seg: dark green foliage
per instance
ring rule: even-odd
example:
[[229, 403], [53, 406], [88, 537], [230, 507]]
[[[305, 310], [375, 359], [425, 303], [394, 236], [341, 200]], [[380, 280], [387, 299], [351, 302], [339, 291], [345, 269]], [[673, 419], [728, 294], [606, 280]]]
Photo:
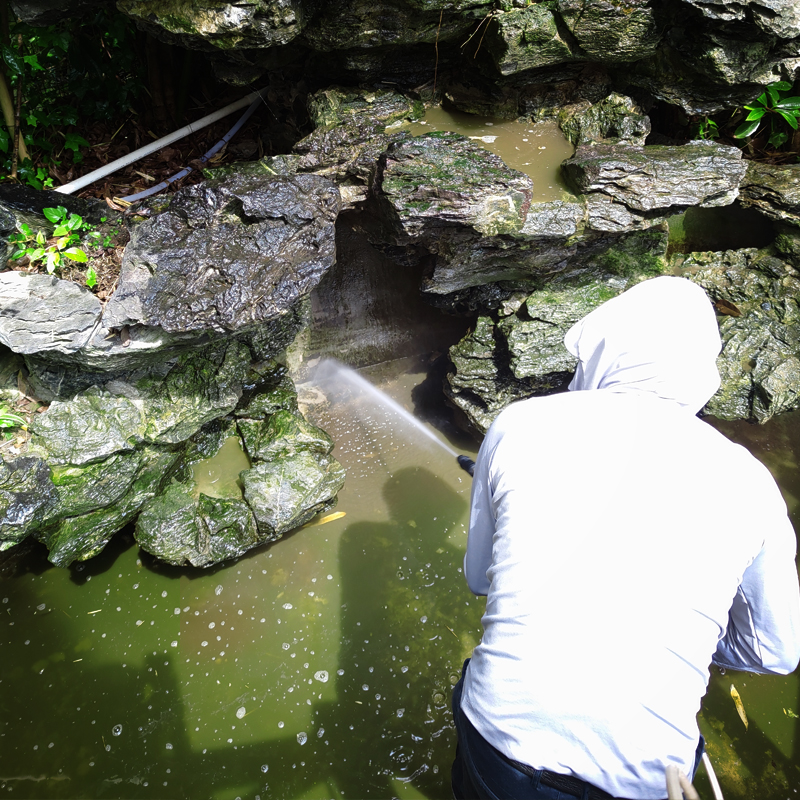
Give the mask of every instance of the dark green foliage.
[[[22, 22], [15, 22], [10, 29], [11, 43], [3, 42], [0, 47], [4, 67], [13, 94], [22, 79], [22, 108], [19, 126], [32, 157], [18, 164], [18, 178], [36, 188], [50, 187], [53, 183], [46, 170], [48, 164], [78, 163], [83, 159], [81, 149], [90, 145], [77, 127], [94, 121], [111, 119], [128, 109], [141, 92], [144, 65], [137, 55], [135, 23], [111, 6], [106, 6], [85, 17], [46, 27], [34, 27]], [[8, 176], [11, 168], [12, 138], [5, 126], [0, 126], [0, 179]]]

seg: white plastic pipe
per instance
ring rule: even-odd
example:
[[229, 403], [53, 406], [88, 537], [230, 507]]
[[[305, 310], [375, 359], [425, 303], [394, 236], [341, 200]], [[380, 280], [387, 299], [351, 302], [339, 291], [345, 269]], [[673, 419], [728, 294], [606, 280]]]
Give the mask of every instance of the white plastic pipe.
[[219, 110], [183, 127], [168, 135], [134, 151], [98, 169], [55, 189], [59, 193], [70, 194], [151, 154], [188, 135], [204, 128], [216, 121], [248, 105], [261, 96], [261, 91], [255, 91], [235, 102]]

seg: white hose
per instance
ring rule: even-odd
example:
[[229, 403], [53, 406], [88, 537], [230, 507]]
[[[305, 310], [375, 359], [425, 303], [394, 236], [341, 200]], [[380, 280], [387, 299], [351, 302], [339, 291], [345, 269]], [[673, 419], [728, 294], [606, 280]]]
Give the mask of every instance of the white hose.
[[187, 125], [162, 138], [157, 140], [73, 181], [55, 189], [59, 193], [70, 194], [157, 151], [182, 138], [206, 127], [216, 121], [248, 105], [261, 96], [261, 91], [255, 91], [235, 102], [194, 122]]
[[721, 788], [707, 753], [704, 751], [702, 759], [707, 772], [707, 775], [711, 784], [715, 800], [724, 800]]

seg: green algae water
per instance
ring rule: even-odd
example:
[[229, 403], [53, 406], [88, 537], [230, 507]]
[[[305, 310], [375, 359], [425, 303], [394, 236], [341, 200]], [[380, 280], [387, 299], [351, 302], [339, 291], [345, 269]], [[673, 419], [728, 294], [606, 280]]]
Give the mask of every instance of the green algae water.
[[[158, 566], [121, 535], [96, 559], [72, 571], [49, 567], [42, 557], [28, 557], [15, 575], [0, 582], [2, 672], [0, 679], [0, 792], [12, 798], [326, 798], [447, 797], [454, 740], [449, 707], [450, 690], [479, 635], [482, 603], [471, 596], [461, 575], [470, 480], [445, 450], [375, 403], [352, 392], [310, 409], [338, 442], [335, 454], [348, 469], [348, 481], [335, 511], [346, 516], [309, 526], [225, 566], [201, 571]], [[425, 375], [405, 375], [398, 400], [408, 406], [411, 386]]]
[[[307, 414], [337, 440], [335, 454], [349, 471], [336, 511], [271, 545], [227, 565], [205, 570], [169, 569], [140, 554], [130, 537], [118, 536], [103, 554], [74, 571], [49, 567], [39, 553], [20, 560], [16, 574], [0, 582], [0, 793], [19, 798], [360, 798], [449, 798], [449, 768], [455, 744], [449, 707], [450, 690], [479, 636], [483, 600], [471, 597], [461, 574], [471, 481], [446, 450], [352, 386], [310, 386], [302, 393]], [[799, 679], [714, 671], [699, 721], [726, 800], [782, 800], [800, 795]], [[763, 426], [715, 422], [728, 436], [747, 445], [770, 467], [783, 488], [796, 526], [800, 525], [800, 478], [794, 454], [800, 447], [800, 415], [788, 413]], [[425, 418], [425, 371], [406, 360], [368, 376], [406, 408]], [[734, 683], [750, 720], [745, 729], [729, 692]], [[695, 782], [703, 800], [713, 797], [702, 767]], [[448, 445], [473, 456], [476, 448], [448, 433]]]
[[486, 149], [500, 156], [508, 166], [530, 176], [534, 180], [533, 202], [543, 202], [564, 199], [565, 195], [571, 194], [561, 174], [561, 163], [573, 155], [574, 147], [564, 136], [555, 121], [546, 121], [538, 123], [505, 120], [478, 116], [456, 111], [434, 107], [428, 109], [421, 120], [402, 126], [415, 136], [436, 131], [450, 131], [469, 137]]

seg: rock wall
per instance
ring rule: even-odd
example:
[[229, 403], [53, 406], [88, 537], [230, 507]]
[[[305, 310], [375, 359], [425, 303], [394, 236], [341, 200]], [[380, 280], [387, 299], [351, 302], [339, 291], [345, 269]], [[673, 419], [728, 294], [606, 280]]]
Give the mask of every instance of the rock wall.
[[[561, 343], [569, 325], [633, 283], [663, 273], [680, 274], [704, 287], [720, 312], [722, 388], [705, 410], [718, 416], [762, 421], [800, 404], [800, 166], [746, 163], [739, 149], [711, 141], [663, 142], [648, 113], [658, 101], [690, 115], [732, 109], [754, 98], [770, 80], [799, 78], [800, 12], [791, 0], [742, 3], [687, 0], [556, 0], [348, 1], [268, 0], [249, 6], [120, 0], [119, 7], [155, 36], [206, 53], [223, 79], [245, 85], [272, 71], [300, 76], [317, 89], [308, 98], [309, 132], [284, 154], [206, 172], [206, 182], [139, 209], [126, 220], [131, 232], [118, 287], [105, 306], [86, 289], [48, 275], [0, 272], [0, 357], [47, 408], [36, 415], [29, 449], [0, 463], [0, 551], [32, 535], [47, 544], [52, 562], [64, 565], [96, 555], [119, 528], [133, 521], [140, 545], [169, 563], [208, 566], [283, 535], [333, 504], [344, 479], [328, 437], [300, 416], [285, 364], [333, 352], [358, 365], [424, 349], [451, 348], [444, 392], [465, 427], [480, 435], [508, 402], [564, 388], [575, 365]], [[562, 169], [572, 189], [556, 201], [535, 202], [532, 181], [466, 136], [448, 132], [410, 136], [401, 123], [419, 118], [432, 98], [466, 111], [533, 120], [552, 117], [577, 149]], [[669, 225], [688, 210], [734, 206], [758, 215], [771, 233], [760, 246], [710, 252], [678, 252]], [[213, 497], [195, 491], [191, 467], [236, 436], [250, 461], [233, 496]], [[0, 191], [0, 235], [7, 236], [21, 219], [39, 221], [47, 197]], [[18, 3], [16, 12], [35, 23], [53, 20], [70, 8]], [[0, 390], [9, 399], [23, 391], [9, 379]]]

